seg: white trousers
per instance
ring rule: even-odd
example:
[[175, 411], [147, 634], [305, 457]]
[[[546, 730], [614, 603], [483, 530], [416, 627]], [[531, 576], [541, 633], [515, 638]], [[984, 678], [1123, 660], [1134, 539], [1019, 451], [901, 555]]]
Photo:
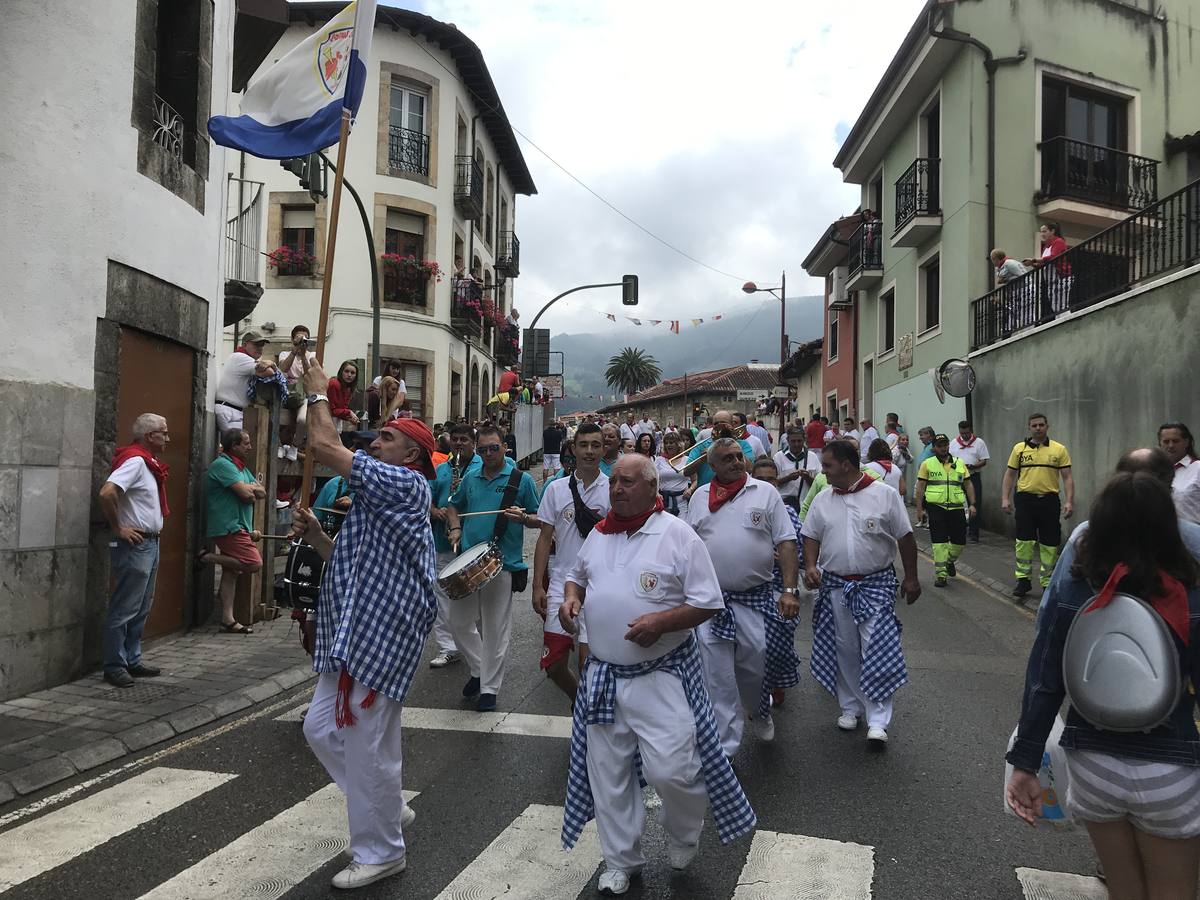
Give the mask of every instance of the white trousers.
[[366, 864], [383, 864], [400, 859], [406, 852], [400, 821], [405, 801], [402, 796], [401, 705], [378, 693], [369, 709], [362, 709], [359, 704], [369, 691], [355, 682], [349, 699], [356, 724], [338, 729], [335, 722], [335, 706], [339, 672], [319, 674], [312, 700], [304, 719], [303, 731], [312, 751], [347, 798], [350, 845], [353, 861]]
[[723, 751], [730, 757], [736, 753], [743, 738], [746, 718], [755, 714], [759, 706], [765, 673], [766, 655], [765, 619], [762, 613], [737, 603], [734, 610], [736, 621], [736, 641], [732, 642], [715, 637], [712, 632], [711, 619], [703, 623], [697, 630], [706, 684], [714, 710], [718, 733]]
[[221, 403], [214, 404], [214, 413], [218, 429], [218, 436], [225, 431], [234, 428], [242, 428], [244, 420], [244, 411], [227, 406]]
[[511, 636], [512, 608], [511, 573], [503, 571], [480, 590], [464, 598], [451, 602], [449, 621], [456, 643], [468, 664], [471, 676], [481, 679], [480, 693], [497, 694], [502, 684], [505, 660]]
[[659, 793], [662, 803], [659, 819], [672, 845], [690, 846], [699, 842], [708, 801], [695, 734], [694, 716], [679, 678], [670, 672], [653, 672], [632, 679], [617, 679], [614, 725], [587, 725], [587, 766], [601, 847], [607, 867], [629, 871], [638, 869], [646, 862], [640, 845], [646, 812], [634, 764], [635, 749], [640, 751], [644, 779]]
[[[457, 652], [457, 646], [449, 622], [450, 606], [451, 602], [447, 593], [435, 578], [434, 585], [434, 591], [438, 606], [437, 613], [433, 629], [436, 642], [440, 651], [450, 653]], [[455, 558], [453, 551], [437, 552], [437, 568], [439, 572]]]
[[861, 717], [865, 715], [868, 726], [886, 729], [889, 725], [893, 714], [893, 704], [891, 696], [880, 703], [864, 696], [859, 686], [863, 657], [878, 622], [878, 614], [857, 625], [852, 614], [843, 601], [841, 589], [834, 589], [831, 595], [838, 667], [836, 681], [837, 698], [843, 713]]

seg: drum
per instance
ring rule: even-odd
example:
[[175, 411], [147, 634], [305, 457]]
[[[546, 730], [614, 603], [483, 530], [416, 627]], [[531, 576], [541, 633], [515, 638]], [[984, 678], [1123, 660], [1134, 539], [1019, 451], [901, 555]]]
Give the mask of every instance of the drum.
[[438, 583], [452, 600], [462, 599], [484, 587], [502, 571], [502, 557], [498, 548], [492, 543], [482, 543], [472, 547], [455, 558], [438, 574]]
[[297, 540], [290, 543], [283, 578], [285, 600], [295, 608], [315, 610], [325, 563], [315, 549], [302, 541]]

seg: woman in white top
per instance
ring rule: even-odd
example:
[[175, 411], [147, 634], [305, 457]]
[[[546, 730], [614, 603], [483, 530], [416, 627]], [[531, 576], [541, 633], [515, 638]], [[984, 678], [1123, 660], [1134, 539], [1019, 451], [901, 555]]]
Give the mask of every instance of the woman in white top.
[[653, 459], [659, 476], [659, 491], [663, 499], [665, 510], [686, 520], [688, 507], [688, 502], [682, 495], [691, 483], [689, 477], [683, 475], [670, 464], [669, 460], [683, 451], [681, 439], [678, 432], [665, 432], [662, 438], [662, 455], [655, 455]]
[[899, 492], [901, 496], [905, 496], [906, 486], [906, 481], [903, 468], [894, 463], [891, 448], [886, 440], [882, 438], [875, 438], [868, 447], [868, 461], [863, 467], [863, 471], [873, 471], [879, 474], [882, 481]]

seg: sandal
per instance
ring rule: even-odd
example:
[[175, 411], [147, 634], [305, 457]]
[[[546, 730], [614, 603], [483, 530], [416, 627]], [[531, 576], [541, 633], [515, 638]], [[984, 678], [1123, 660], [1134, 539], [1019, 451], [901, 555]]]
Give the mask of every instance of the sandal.
[[220, 627], [221, 632], [229, 634], [249, 635], [253, 633], [253, 629], [242, 625], [235, 621], [229, 624], [221, 623]]

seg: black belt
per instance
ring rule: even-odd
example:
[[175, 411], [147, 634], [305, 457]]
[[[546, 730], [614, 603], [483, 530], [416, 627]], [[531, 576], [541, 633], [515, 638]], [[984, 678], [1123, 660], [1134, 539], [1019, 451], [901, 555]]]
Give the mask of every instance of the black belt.
[[244, 407], [238, 406], [234, 404], [223, 401], [217, 400], [215, 404], [223, 405], [234, 409], [240, 411], [244, 411]]

